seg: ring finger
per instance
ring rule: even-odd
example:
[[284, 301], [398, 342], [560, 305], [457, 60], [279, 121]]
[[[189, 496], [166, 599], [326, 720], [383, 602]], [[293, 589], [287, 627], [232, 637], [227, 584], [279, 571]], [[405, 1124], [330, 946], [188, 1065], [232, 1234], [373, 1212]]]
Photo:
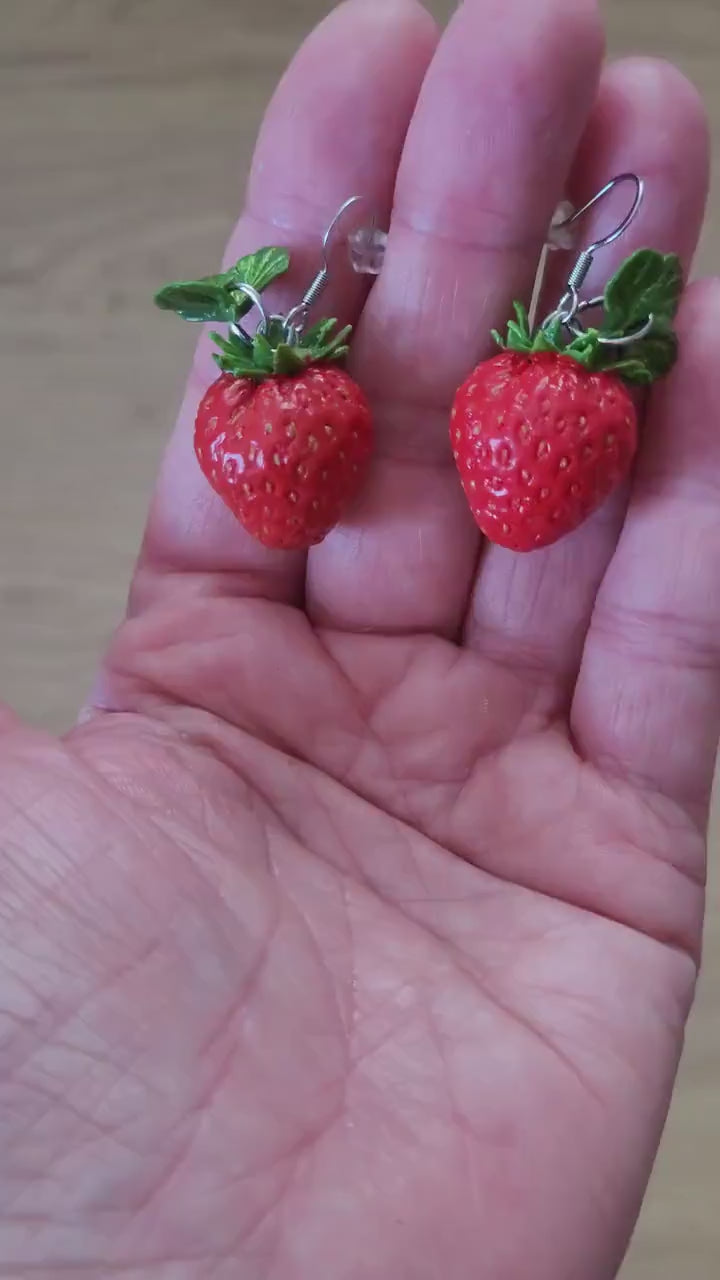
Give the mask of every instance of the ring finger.
[[[614, 175], [632, 169], [646, 178], [646, 199], [632, 228], [614, 245], [601, 253], [587, 285], [588, 295], [602, 292], [603, 284], [629, 253], [644, 245], [681, 255], [686, 269], [692, 260], [703, 216], [707, 184], [707, 136], [702, 108], [695, 91], [674, 67], [650, 60], [626, 59], [609, 68], [603, 77], [596, 106], [580, 149], [573, 178], [573, 196], [582, 203]], [[583, 528], [544, 551], [519, 554], [488, 546], [481, 564], [467, 622], [467, 643], [487, 656], [497, 656], [529, 679], [547, 714], [554, 714], [566, 703], [574, 684], [597, 590], [616, 544], [624, 516], [626, 493], [618, 493]], [[610, 230], [627, 209], [627, 187], [622, 187], [581, 224], [582, 245]], [[556, 277], [544, 309], [553, 307], [564, 281]]]

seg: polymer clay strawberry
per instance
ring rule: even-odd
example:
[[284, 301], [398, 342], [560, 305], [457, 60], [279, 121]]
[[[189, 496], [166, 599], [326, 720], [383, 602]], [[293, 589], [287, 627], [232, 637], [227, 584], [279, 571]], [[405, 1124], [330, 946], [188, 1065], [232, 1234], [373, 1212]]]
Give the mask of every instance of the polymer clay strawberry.
[[[569, 328], [560, 315], [531, 333], [525, 308], [518, 303], [505, 340], [494, 334], [502, 352], [477, 367], [456, 395], [451, 418], [451, 442], [462, 485], [476, 523], [491, 542], [516, 551], [528, 551], [549, 546], [581, 525], [629, 474], [638, 444], [638, 415], [629, 387], [646, 386], [669, 371], [677, 357], [677, 341], [672, 328], [682, 289], [682, 272], [678, 257], [641, 249], [627, 260], [607, 286], [602, 301], [602, 319], [598, 328]], [[644, 333], [637, 341], [629, 341], [634, 333]]]
[[244, 288], [258, 295], [289, 268], [289, 255], [281, 249], [266, 249], [240, 260], [227, 272], [200, 280], [169, 285], [156, 296], [157, 305], [193, 321], [229, 322], [228, 336], [212, 335], [219, 349], [214, 357], [222, 373], [205, 394], [196, 413], [194, 444], [198, 462], [208, 482], [250, 534], [271, 549], [304, 550], [322, 541], [341, 518], [363, 482], [372, 450], [372, 414], [363, 392], [339, 364], [348, 352], [349, 327], [338, 332], [336, 320], [324, 320], [305, 333], [296, 331], [283, 317], [267, 318], [254, 336], [246, 334], [239, 323], [255, 304]]

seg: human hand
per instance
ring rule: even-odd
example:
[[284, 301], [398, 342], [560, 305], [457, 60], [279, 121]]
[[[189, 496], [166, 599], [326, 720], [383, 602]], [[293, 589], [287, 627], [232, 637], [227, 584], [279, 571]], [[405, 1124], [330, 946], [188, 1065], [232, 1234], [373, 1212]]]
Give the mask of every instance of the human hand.
[[307, 557], [267, 552], [248, 539], [207, 487], [191, 454], [192, 413], [213, 369], [203, 342], [154, 501], [128, 613], [105, 662], [92, 712], [61, 742], [23, 725], [7, 710], [0, 721], [0, 1098], [0, 1275], [19, 1280], [123, 1276], [135, 1280], [527, 1280], [606, 1280], [616, 1272], [641, 1202], [672, 1089], [700, 951], [705, 827], [718, 728], [720, 605], [718, 283], [691, 288], [680, 317], [681, 363], [652, 396], [635, 483], [572, 538], [528, 558], [480, 546], [449, 455], [448, 402], [517, 295], [527, 291], [549, 217], [567, 182], [585, 196], [622, 169], [639, 169], [649, 182], [636, 240], [691, 258], [705, 206], [705, 122], [694, 93], [671, 67], [632, 60], [599, 75], [599, 24], [589, 0], [467, 0], [438, 48], [433, 24], [413, 0], [349, 0], [312, 36], [283, 82], [267, 117], [231, 257], [273, 241], [298, 250], [302, 280], [324, 225], [345, 197], [360, 191], [381, 211], [396, 199], [386, 265], [362, 312], [362, 282], [345, 281], [326, 311], [358, 321], [353, 370], [374, 401], [379, 436], [372, 478], [348, 521]]

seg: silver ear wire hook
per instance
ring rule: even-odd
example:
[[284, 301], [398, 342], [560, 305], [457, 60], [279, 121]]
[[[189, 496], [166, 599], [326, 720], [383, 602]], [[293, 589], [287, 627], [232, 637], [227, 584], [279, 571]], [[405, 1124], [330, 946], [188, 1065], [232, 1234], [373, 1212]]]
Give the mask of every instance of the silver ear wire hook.
[[289, 343], [301, 337], [311, 308], [327, 288], [330, 276], [330, 253], [333, 238], [341, 222], [348, 210], [364, 200], [364, 196], [354, 196], [345, 201], [333, 218], [323, 237], [322, 244], [323, 259], [321, 268], [299, 303], [283, 319]]
[[621, 222], [605, 236], [595, 241], [582, 252], [568, 278], [568, 292], [579, 291], [589, 272], [595, 256], [600, 249], [609, 246], [621, 237], [635, 219], [644, 198], [644, 182], [638, 175], [628, 172], [614, 177], [581, 208], [571, 215], [561, 227], [568, 227], [574, 224], [619, 185], [630, 181], [635, 187], [635, 194], [632, 206]]
[[[620, 223], [603, 237], [599, 238], [581, 252], [568, 278], [565, 293], [555, 309], [544, 321], [542, 327], [546, 328], [558, 321], [577, 336], [584, 332], [575, 319], [581, 314], [601, 304], [604, 298], [600, 296], [584, 302], [580, 300], [579, 293], [590, 271], [599, 250], [612, 244], [623, 235], [635, 218], [643, 201], [645, 185], [642, 179], [634, 173], [626, 172], [613, 178], [584, 205], [558, 226], [559, 231], [572, 226], [619, 185], [630, 182], [636, 189], [632, 205]], [[654, 324], [652, 315], [645, 326], [636, 333], [616, 341], [601, 337], [599, 341], [607, 345], [628, 345], [647, 335]]]

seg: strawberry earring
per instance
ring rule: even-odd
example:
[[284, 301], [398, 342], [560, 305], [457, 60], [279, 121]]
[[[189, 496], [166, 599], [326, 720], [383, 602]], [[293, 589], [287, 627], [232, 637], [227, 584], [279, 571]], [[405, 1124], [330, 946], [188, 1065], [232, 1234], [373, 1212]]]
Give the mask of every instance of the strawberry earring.
[[[373, 437], [370, 408], [362, 390], [340, 365], [349, 351], [350, 326], [339, 331], [335, 320], [325, 319], [307, 329], [309, 313], [329, 283], [331, 244], [346, 213], [363, 199], [355, 196], [342, 206], [324, 235], [322, 268], [302, 298], [286, 315], [269, 315], [262, 300], [263, 291], [289, 270], [290, 256], [284, 249], [267, 248], [243, 258], [226, 272], [198, 280], [167, 285], [155, 297], [156, 304], [190, 321], [228, 324], [227, 336], [211, 334], [218, 349], [213, 356], [221, 372], [200, 403], [196, 418], [194, 444], [199, 465], [209, 483], [249, 533], [268, 548], [299, 551], [321, 542], [339, 520], [361, 486], [368, 467]], [[373, 258], [380, 235], [374, 227], [356, 231], [347, 241], [351, 265], [357, 273], [374, 274]], [[254, 336], [247, 332], [241, 321], [255, 309], [259, 318]]]
[[[516, 551], [528, 551], [549, 546], [581, 525], [628, 475], [638, 446], [638, 417], [630, 387], [646, 386], [669, 372], [677, 357], [677, 341], [673, 328], [683, 286], [681, 265], [677, 256], [642, 248], [627, 259], [599, 296], [581, 301], [580, 292], [598, 251], [618, 239], [636, 217], [644, 197], [644, 184], [636, 174], [626, 173], [612, 179], [583, 208], [556, 221], [541, 261], [530, 317], [522, 304], [515, 302], [515, 319], [508, 324], [506, 338], [493, 334], [502, 352], [478, 366], [457, 394], [452, 412], [451, 441], [463, 488], [476, 524], [491, 542]], [[549, 248], [567, 246], [566, 238], [576, 222], [617, 186], [628, 183], [636, 188], [632, 208], [614, 231], [582, 251], [568, 278], [565, 292], [552, 313], [537, 327], [534, 320]], [[592, 311], [601, 312], [595, 325], [583, 325], [583, 318]]]

